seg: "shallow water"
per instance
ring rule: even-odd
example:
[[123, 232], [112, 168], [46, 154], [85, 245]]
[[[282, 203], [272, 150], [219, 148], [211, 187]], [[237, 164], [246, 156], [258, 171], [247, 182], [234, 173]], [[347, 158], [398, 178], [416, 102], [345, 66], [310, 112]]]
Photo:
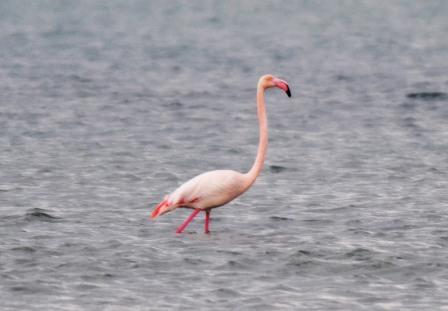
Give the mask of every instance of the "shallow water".
[[[448, 5], [445, 1], [398, 2], [378, 1], [286, 2], [214, 2], [123, 1], [33, 2], [1, 1], [0, 6], [0, 212], [0, 306], [2, 310], [438, 310], [448, 305], [448, 54]], [[212, 212], [211, 235], [203, 234], [203, 216], [197, 218], [181, 236], [173, 232], [190, 212], [183, 209], [152, 222], [147, 219], [155, 204], [182, 182], [201, 172], [214, 169], [248, 170], [255, 156], [258, 133], [255, 111], [255, 86], [259, 75], [273, 72], [289, 81], [293, 95], [292, 101], [277, 90], [269, 91], [266, 97], [270, 129], [270, 144], [265, 169], [252, 189], [233, 203]]]

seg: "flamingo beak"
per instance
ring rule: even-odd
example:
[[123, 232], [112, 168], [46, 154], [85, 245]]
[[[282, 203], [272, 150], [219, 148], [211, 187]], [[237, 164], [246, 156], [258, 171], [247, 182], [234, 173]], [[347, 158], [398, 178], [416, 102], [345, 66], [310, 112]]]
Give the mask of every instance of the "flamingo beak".
[[291, 92], [288, 83], [285, 81], [280, 79], [276, 79], [274, 82], [275, 86], [281, 89], [286, 92], [287, 96], [290, 97], [291, 97]]
[[287, 84], [286, 88], [287, 87], [286, 93], [289, 98], [291, 98], [291, 94], [289, 86]]

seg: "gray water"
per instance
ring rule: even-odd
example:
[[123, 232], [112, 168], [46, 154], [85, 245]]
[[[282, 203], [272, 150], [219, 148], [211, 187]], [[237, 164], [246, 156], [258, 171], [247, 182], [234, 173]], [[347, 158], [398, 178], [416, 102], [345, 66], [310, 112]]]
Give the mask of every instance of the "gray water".
[[[229, 1], [10, 1], [0, 1], [0, 310], [447, 310], [448, 298], [448, 1]], [[167, 194], [189, 178], [211, 169], [249, 170], [259, 143], [254, 92], [259, 75], [273, 73], [289, 81], [293, 96], [291, 100], [278, 90], [269, 90], [266, 98], [271, 140], [264, 170], [252, 189], [237, 200], [212, 212], [211, 235], [203, 234], [203, 215], [198, 216], [182, 235], [174, 232], [191, 211], [182, 209], [150, 222], [149, 212]]]

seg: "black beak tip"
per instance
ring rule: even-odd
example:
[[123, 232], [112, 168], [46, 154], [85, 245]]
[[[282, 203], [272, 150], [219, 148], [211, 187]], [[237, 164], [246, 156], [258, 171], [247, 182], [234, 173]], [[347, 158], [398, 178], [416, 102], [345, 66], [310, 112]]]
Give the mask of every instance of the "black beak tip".
[[289, 87], [288, 87], [286, 91], [287, 96], [290, 97], [291, 97], [291, 93]]

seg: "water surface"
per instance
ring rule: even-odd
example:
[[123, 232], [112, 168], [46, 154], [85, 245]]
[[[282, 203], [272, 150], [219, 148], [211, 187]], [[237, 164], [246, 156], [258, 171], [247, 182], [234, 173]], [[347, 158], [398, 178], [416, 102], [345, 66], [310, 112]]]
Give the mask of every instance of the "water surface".
[[[448, 97], [448, 7], [445, 1], [404, 2], [372, 1], [193, 2], [151, 1], [44, 1], [36, 2], [4, 1], [0, 2], [0, 306], [2, 310], [437, 310], [448, 306]], [[204, 171], [215, 169], [249, 170], [255, 156], [258, 139], [254, 88], [260, 74], [275, 73], [289, 81], [293, 95], [292, 101], [278, 90], [269, 91], [266, 97], [270, 130], [270, 145], [264, 171], [252, 189], [236, 201], [212, 212], [211, 235], [203, 234], [203, 216], [197, 218], [181, 236], [173, 232], [189, 213], [183, 209], [152, 222], [147, 218], [155, 204], [184, 181]]]

